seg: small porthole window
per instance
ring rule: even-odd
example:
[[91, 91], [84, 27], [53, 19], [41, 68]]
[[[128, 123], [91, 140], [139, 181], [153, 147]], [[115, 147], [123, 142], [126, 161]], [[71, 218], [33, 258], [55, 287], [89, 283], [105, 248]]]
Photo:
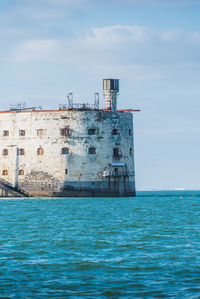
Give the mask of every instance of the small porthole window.
[[62, 154], [69, 154], [69, 148], [65, 147], [63, 148], [62, 149]]
[[18, 175], [24, 175], [24, 170], [22, 169], [20, 169], [18, 173]]
[[25, 130], [19, 130], [19, 136], [25, 136]]
[[94, 147], [90, 147], [88, 151], [90, 155], [91, 154], [96, 154], [96, 148]]
[[9, 131], [8, 130], [4, 130], [2, 133], [3, 138], [4, 137], [9, 136]]
[[2, 173], [3, 176], [7, 176], [8, 174], [8, 170], [3, 170]]
[[43, 155], [44, 153], [44, 149], [41, 147], [37, 149], [37, 155]]
[[8, 149], [3, 149], [2, 154], [3, 156], [7, 156], [8, 154]]

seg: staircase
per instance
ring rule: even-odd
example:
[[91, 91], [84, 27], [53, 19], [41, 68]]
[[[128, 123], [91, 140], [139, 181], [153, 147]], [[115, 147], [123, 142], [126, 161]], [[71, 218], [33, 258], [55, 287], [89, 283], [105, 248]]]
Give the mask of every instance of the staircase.
[[3, 181], [5, 180], [0, 179], [0, 197], [33, 197], [29, 193], [22, 189], [21, 188], [12, 186], [9, 182]]

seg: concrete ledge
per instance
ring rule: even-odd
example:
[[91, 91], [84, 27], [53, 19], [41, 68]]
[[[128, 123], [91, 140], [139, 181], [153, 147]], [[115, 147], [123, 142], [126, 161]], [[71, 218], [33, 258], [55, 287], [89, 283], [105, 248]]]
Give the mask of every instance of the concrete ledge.
[[38, 184], [38, 186], [34, 183], [32, 186], [31, 183], [24, 185], [22, 184], [23, 189], [33, 196], [38, 197], [131, 197], [136, 195], [135, 188], [135, 182], [133, 181], [122, 182], [118, 181], [117, 182], [97, 181], [85, 181], [83, 182], [65, 182], [61, 189], [57, 190], [49, 189], [49, 184], [46, 189], [44, 184]]

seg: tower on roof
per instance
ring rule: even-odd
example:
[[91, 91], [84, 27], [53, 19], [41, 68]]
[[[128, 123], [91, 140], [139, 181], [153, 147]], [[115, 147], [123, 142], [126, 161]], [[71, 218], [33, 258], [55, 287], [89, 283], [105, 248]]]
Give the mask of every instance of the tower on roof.
[[119, 92], [119, 79], [103, 79], [103, 88], [105, 96], [106, 110], [111, 111], [116, 111], [117, 109], [117, 96]]

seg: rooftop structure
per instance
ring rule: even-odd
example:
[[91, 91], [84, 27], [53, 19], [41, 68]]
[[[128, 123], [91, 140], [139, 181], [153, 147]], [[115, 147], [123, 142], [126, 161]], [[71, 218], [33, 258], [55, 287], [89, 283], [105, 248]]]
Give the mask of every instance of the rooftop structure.
[[9, 191], [7, 186], [11, 186], [12, 192], [19, 190], [19, 194], [28, 194], [32, 196], [135, 196], [134, 152], [133, 135], [133, 119], [132, 110], [117, 110], [117, 98], [119, 90], [119, 79], [103, 79], [103, 87], [105, 98], [105, 109], [99, 109], [99, 96], [96, 92], [94, 99], [94, 104], [77, 104], [73, 102], [73, 95], [68, 93], [68, 103], [56, 110], [43, 110], [39, 107], [28, 107], [24, 105], [10, 106], [10, 111], [0, 112], [0, 189]]

